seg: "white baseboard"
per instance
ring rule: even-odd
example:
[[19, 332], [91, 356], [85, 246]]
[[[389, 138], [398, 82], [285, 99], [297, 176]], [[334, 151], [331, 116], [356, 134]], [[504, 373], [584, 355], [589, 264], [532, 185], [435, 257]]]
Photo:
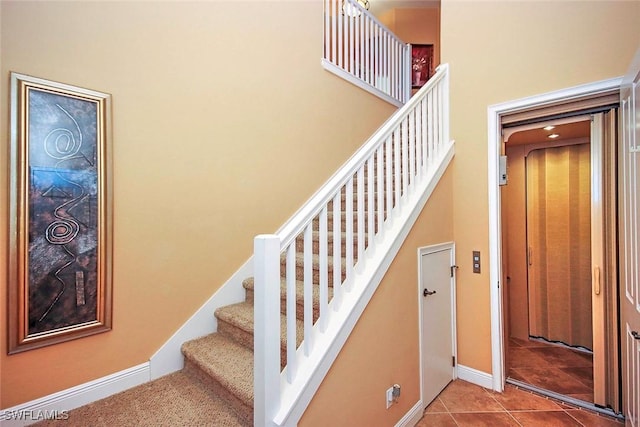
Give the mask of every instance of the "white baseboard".
[[252, 257], [242, 265], [227, 282], [223, 284], [215, 294], [211, 297], [174, 333], [150, 359], [150, 379], [153, 380], [183, 368], [184, 362], [181, 347], [183, 343], [217, 331], [217, 322], [213, 312], [219, 307], [245, 301], [245, 292], [241, 282], [252, 275], [253, 269]]
[[457, 378], [489, 389], [493, 389], [493, 378], [490, 374], [462, 365], [457, 365]]
[[47, 419], [67, 419], [68, 411], [123, 391], [149, 381], [150, 377], [149, 363], [144, 363], [133, 367], [47, 396], [9, 408], [0, 410], [0, 427], [14, 427], [23, 426]]
[[402, 419], [400, 419], [396, 425], [396, 427], [406, 427], [410, 426], [411, 427], [415, 426], [422, 417], [424, 410], [422, 400], [419, 400], [405, 415]]

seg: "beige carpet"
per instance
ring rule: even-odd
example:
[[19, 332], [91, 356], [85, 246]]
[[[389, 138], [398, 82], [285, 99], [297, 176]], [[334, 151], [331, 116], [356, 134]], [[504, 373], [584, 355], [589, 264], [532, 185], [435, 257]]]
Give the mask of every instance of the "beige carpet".
[[220, 426], [239, 427], [244, 425], [231, 409], [198, 381], [195, 381], [183, 372], [177, 372], [128, 390], [69, 412], [69, 420], [45, 421], [34, 425], [38, 426], [95, 427], [158, 426]]

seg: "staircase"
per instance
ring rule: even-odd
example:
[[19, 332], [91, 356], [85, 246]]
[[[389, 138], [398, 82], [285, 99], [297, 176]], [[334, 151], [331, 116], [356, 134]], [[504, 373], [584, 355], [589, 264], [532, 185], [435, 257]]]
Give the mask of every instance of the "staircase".
[[256, 236], [253, 263], [254, 277], [244, 278], [245, 301], [216, 308], [217, 332], [183, 343], [184, 373], [223, 399], [244, 425], [267, 426], [296, 425], [372, 295], [453, 155], [453, 144], [448, 137], [448, 69], [446, 64], [408, 103], [394, 114], [362, 147], [282, 228], [277, 235]]
[[[218, 308], [214, 314], [218, 323], [218, 332], [184, 343], [182, 347], [185, 363], [183, 370], [189, 377], [199, 382], [211, 390], [231, 407], [245, 425], [249, 426], [253, 425], [253, 411], [254, 401], [253, 396], [254, 300], [254, 277], [248, 277], [243, 283], [247, 299], [243, 302]], [[304, 260], [302, 255], [304, 247], [304, 236], [299, 236], [296, 240], [297, 254], [296, 261], [296, 310], [297, 314], [296, 347], [301, 344], [303, 335], [304, 298]], [[316, 322], [319, 316], [319, 231], [313, 233], [312, 249], [314, 254], [313, 267], [313, 317]], [[281, 325], [286, 325], [286, 284], [283, 277], [281, 284]], [[286, 327], [281, 329], [281, 353], [280, 364], [283, 369], [286, 363]], [[283, 276], [286, 266], [286, 257], [282, 257]], [[344, 234], [341, 239], [343, 254], [346, 240]], [[333, 243], [333, 235], [329, 232], [329, 241]], [[333, 294], [332, 289], [329, 289], [329, 299]], [[346, 212], [341, 215], [344, 224]], [[341, 265], [347, 265], [344, 258]], [[342, 271], [340, 275], [345, 276], [346, 271]], [[314, 226], [320, 226], [317, 220]]]

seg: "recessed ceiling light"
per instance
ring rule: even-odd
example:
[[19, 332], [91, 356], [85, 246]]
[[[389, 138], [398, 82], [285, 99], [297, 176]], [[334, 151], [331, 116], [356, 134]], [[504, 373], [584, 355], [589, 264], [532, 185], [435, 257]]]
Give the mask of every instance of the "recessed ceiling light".
[[553, 134], [548, 135], [548, 138], [554, 139], [559, 137], [560, 135], [555, 133]]
[[555, 126], [549, 125], [543, 128], [544, 130], [549, 131], [555, 128]]

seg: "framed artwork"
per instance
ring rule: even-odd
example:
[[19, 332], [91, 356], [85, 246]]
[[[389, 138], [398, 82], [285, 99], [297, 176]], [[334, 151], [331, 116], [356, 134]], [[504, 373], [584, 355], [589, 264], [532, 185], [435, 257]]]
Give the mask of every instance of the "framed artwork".
[[434, 50], [432, 44], [412, 44], [412, 72], [411, 76], [412, 80], [412, 88], [421, 88], [426, 82], [434, 73], [434, 58], [433, 60]]
[[112, 200], [110, 142], [110, 95], [103, 93], [11, 72], [10, 210], [9, 321], [9, 354], [70, 340], [110, 330], [112, 321]]

